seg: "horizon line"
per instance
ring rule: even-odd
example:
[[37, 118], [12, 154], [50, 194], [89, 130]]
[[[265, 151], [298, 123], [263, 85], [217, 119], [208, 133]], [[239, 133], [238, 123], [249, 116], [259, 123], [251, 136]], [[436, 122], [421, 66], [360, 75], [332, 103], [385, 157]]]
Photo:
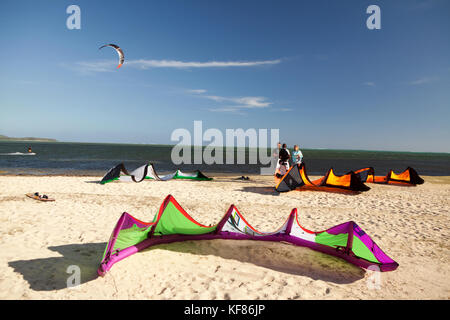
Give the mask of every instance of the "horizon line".
[[[155, 143], [117, 142], [98, 142], [76, 141], [62, 141], [55, 139], [53, 139], [57, 141], [33, 140], [0, 140], [0, 143], [7, 142], [11, 142], [15, 143], [19, 142], [52, 143], [74, 143], [97, 144], [105, 144], [128, 145], [151, 146], [176, 146], [179, 144]], [[446, 154], [450, 154], [450, 151], [415, 151], [393, 150], [356, 149], [338, 148], [306, 147], [299, 150], [320, 150], [327, 151], [325, 150], [340, 151], [354, 151], [377, 152], [387, 152], [410, 153], [429, 153]], [[226, 146], [225, 144], [224, 148], [237, 148], [256, 149], [260, 149], [259, 147], [239, 146]], [[205, 147], [210, 145], [195, 145], [178, 145], [185, 147]], [[273, 149], [270, 147], [266, 147], [266, 149]], [[44, 139], [51, 139], [53, 138], [41, 138]], [[220, 146], [210, 146], [213, 147], [222, 147]], [[289, 148], [287, 149], [292, 149], [293, 147]]]

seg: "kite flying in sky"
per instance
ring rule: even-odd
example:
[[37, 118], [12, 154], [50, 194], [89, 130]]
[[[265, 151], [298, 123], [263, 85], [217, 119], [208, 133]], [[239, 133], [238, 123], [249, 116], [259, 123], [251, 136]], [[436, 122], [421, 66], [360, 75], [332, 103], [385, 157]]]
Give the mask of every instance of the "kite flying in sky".
[[124, 62], [124, 55], [122, 49], [118, 46], [114, 44], [107, 44], [100, 47], [99, 50], [105, 47], [110, 46], [108, 47], [113, 47], [117, 52], [119, 56], [119, 63], [117, 67], [118, 68], [120, 68]]

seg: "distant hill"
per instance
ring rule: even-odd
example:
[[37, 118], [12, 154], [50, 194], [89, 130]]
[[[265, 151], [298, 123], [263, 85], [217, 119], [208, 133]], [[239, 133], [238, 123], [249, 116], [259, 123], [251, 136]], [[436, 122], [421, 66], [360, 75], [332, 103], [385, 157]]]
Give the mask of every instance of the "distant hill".
[[26, 137], [20, 138], [10, 137], [2, 135], [0, 135], [0, 141], [34, 141], [53, 142], [57, 142], [57, 140], [55, 139], [44, 138], [30, 137]]

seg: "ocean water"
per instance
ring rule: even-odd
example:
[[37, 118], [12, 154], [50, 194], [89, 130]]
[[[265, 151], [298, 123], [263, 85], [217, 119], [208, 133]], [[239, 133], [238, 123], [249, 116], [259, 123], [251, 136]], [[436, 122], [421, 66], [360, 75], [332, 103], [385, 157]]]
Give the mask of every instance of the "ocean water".
[[[112, 144], [100, 143], [35, 142], [2, 142], [0, 144], [0, 174], [64, 175], [87, 175], [102, 176], [110, 168], [122, 162], [130, 171], [148, 162], [152, 162], [158, 173], [166, 173], [171, 172], [178, 168], [184, 171], [191, 171], [198, 169], [206, 173], [239, 175], [250, 174], [259, 174], [260, 170], [264, 165], [254, 164], [188, 164], [174, 165], [171, 160], [171, 153], [173, 146], [167, 145]], [[376, 175], [385, 175], [391, 169], [399, 173], [409, 166], [414, 168], [422, 175], [445, 176], [450, 175], [450, 153], [422, 153], [350, 150], [330, 150], [302, 149], [307, 170], [310, 175], [322, 175], [332, 166], [338, 174], [369, 166], [374, 166]], [[27, 155], [28, 146], [32, 148], [34, 155]], [[246, 149], [247, 158], [251, 152], [258, 151]]]

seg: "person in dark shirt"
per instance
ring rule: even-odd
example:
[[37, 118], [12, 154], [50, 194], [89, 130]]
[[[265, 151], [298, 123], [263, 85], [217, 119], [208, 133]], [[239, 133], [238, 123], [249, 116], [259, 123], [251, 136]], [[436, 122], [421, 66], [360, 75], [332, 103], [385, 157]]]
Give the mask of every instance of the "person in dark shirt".
[[279, 162], [278, 160], [279, 169], [278, 167], [279, 174], [284, 175], [289, 169], [289, 161], [291, 157], [291, 156], [286, 144], [283, 144], [282, 147], [279, 152]]

